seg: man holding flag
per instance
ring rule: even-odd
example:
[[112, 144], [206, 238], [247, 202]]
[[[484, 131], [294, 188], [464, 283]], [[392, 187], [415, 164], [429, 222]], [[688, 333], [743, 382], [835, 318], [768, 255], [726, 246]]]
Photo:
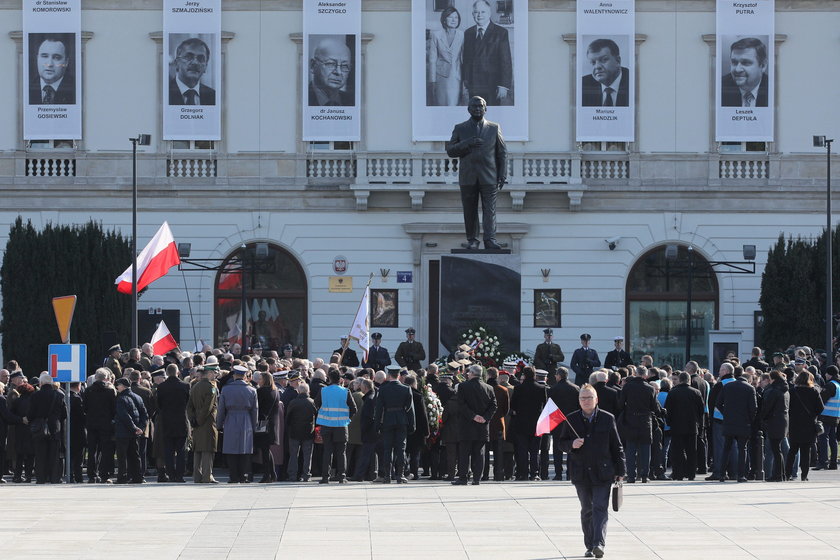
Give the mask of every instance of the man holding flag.
[[546, 428], [551, 428], [562, 422], [560, 437], [558, 441], [563, 451], [569, 453], [569, 476], [576, 489], [581, 506], [581, 523], [586, 548], [585, 557], [603, 558], [604, 553], [611, 485], [625, 476], [625, 458], [613, 415], [598, 408], [597, 391], [587, 383], [581, 389], [579, 395], [580, 410], [571, 413], [567, 419], [550, 398], [537, 424], [537, 435]]

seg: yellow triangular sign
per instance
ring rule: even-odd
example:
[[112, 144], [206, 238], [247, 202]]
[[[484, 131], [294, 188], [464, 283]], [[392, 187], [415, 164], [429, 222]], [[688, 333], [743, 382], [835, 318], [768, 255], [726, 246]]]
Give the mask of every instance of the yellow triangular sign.
[[57, 297], [53, 298], [52, 302], [61, 338], [62, 343], [69, 343], [69, 334], [76, 303], [77, 297], [76, 295]]

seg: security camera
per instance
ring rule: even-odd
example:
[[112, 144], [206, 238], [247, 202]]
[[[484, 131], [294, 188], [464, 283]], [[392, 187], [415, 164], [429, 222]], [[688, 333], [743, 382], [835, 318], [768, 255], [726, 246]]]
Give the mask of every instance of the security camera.
[[620, 236], [616, 236], [608, 239], [605, 239], [605, 243], [607, 243], [610, 250], [615, 250], [616, 247], [621, 238]]

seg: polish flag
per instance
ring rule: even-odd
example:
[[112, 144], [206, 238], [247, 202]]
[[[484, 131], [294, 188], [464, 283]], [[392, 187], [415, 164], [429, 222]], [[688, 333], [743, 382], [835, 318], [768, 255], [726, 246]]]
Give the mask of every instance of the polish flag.
[[155, 355], [163, 355], [173, 349], [177, 348], [179, 346], [170, 332], [164, 321], [161, 321], [152, 337], [151, 343]]
[[[156, 280], [167, 274], [170, 268], [181, 263], [175, 242], [167, 222], [164, 222], [155, 235], [142, 251], [137, 258], [137, 271], [138, 275], [137, 289], [138, 293]], [[130, 265], [115, 281], [119, 293], [132, 294], [132, 269]]]
[[540, 436], [544, 434], [549, 433], [567, 419], [563, 412], [559, 409], [553, 400], [549, 398], [544, 408], [541, 413], [536, 425], [536, 431], [535, 436]]

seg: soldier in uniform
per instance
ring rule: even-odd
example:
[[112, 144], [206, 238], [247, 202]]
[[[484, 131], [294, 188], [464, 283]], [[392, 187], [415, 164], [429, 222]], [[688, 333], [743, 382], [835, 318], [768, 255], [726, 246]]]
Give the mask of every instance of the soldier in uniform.
[[223, 452], [226, 456], [230, 473], [229, 483], [249, 483], [248, 475], [250, 471], [250, 458], [254, 451], [253, 436], [257, 425], [258, 409], [256, 389], [245, 383], [244, 378], [248, 371], [247, 366], [235, 365], [232, 372], [233, 380], [225, 385], [221, 392], [218, 406], [217, 425], [224, 431]]
[[632, 364], [632, 360], [628, 352], [622, 348], [623, 342], [624, 341], [623, 336], [616, 336], [614, 339], [614, 349], [608, 352], [605, 359], [604, 367], [608, 369], [625, 367]]
[[583, 333], [580, 337], [582, 347], [575, 350], [570, 365], [571, 369], [575, 372], [575, 384], [581, 386], [589, 382], [589, 377], [595, 368], [601, 367], [601, 363], [596, 351], [588, 346], [591, 339], [591, 335], [587, 333]]
[[193, 467], [193, 477], [194, 483], [202, 483], [217, 484], [212, 472], [214, 456], [218, 446], [218, 430], [216, 426], [216, 421], [218, 402], [218, 391], [215, 382], [219, 367], [215, 364], [206, 366], [198, 370], [198, 381], [191, 387], [187, 409], [187, 414], [192, 427]]
[[422, 344], [415, 340], [415, 329], [410, 327], [405, 330], [408, 339], [400, 344], [395, 354], [395, 361], [402, 367], [415, 372], [422, 368], [421, 361], [426, 359], [426, 354]]
[[407, 435], [415, 430], [415, 417], [411, 389], [398, 381], [399, 370], [389, 370], [388, 379], [380, 388], [376, 401], [374, 416], [375, 424], [382, 435], [384, 450], [384, 458], [380, 472], [381, 481], [385, 483], [391, 483], [391, 466], [393, 461], [395, 469], [394, 477], [398, 484], [408, 482], [403, 476]]
[[381, 346], [382, 333], [373, 333], [371, 336], [374, 345], [370, 347], [368, 351], [368, 359], [363, 365], [363, 367], [373, 369], [374, 371], [385, 370], [386, 367], [391, 364], [391, 360], [390, 355], [387, 349]]
[[552, 387], [555, 383], [556, 370], [559, 363], [564, 361], [565, 356], [559, 345], [553, 342], [553, 329], [547, 328], [543, 330], [545, 341], [537, 346], [534, 356], [534, 367], [541, 370], [545, 370], [548, 374], [548, 384]]
[[114, 375], [118, 380], [122, 375], [122, 366], [120, 362], [120, 358], [122, 353], [121, 347], [118, 343], [108, 349], [109, 355], [104, 362], [104, 367], [109, 368]]

